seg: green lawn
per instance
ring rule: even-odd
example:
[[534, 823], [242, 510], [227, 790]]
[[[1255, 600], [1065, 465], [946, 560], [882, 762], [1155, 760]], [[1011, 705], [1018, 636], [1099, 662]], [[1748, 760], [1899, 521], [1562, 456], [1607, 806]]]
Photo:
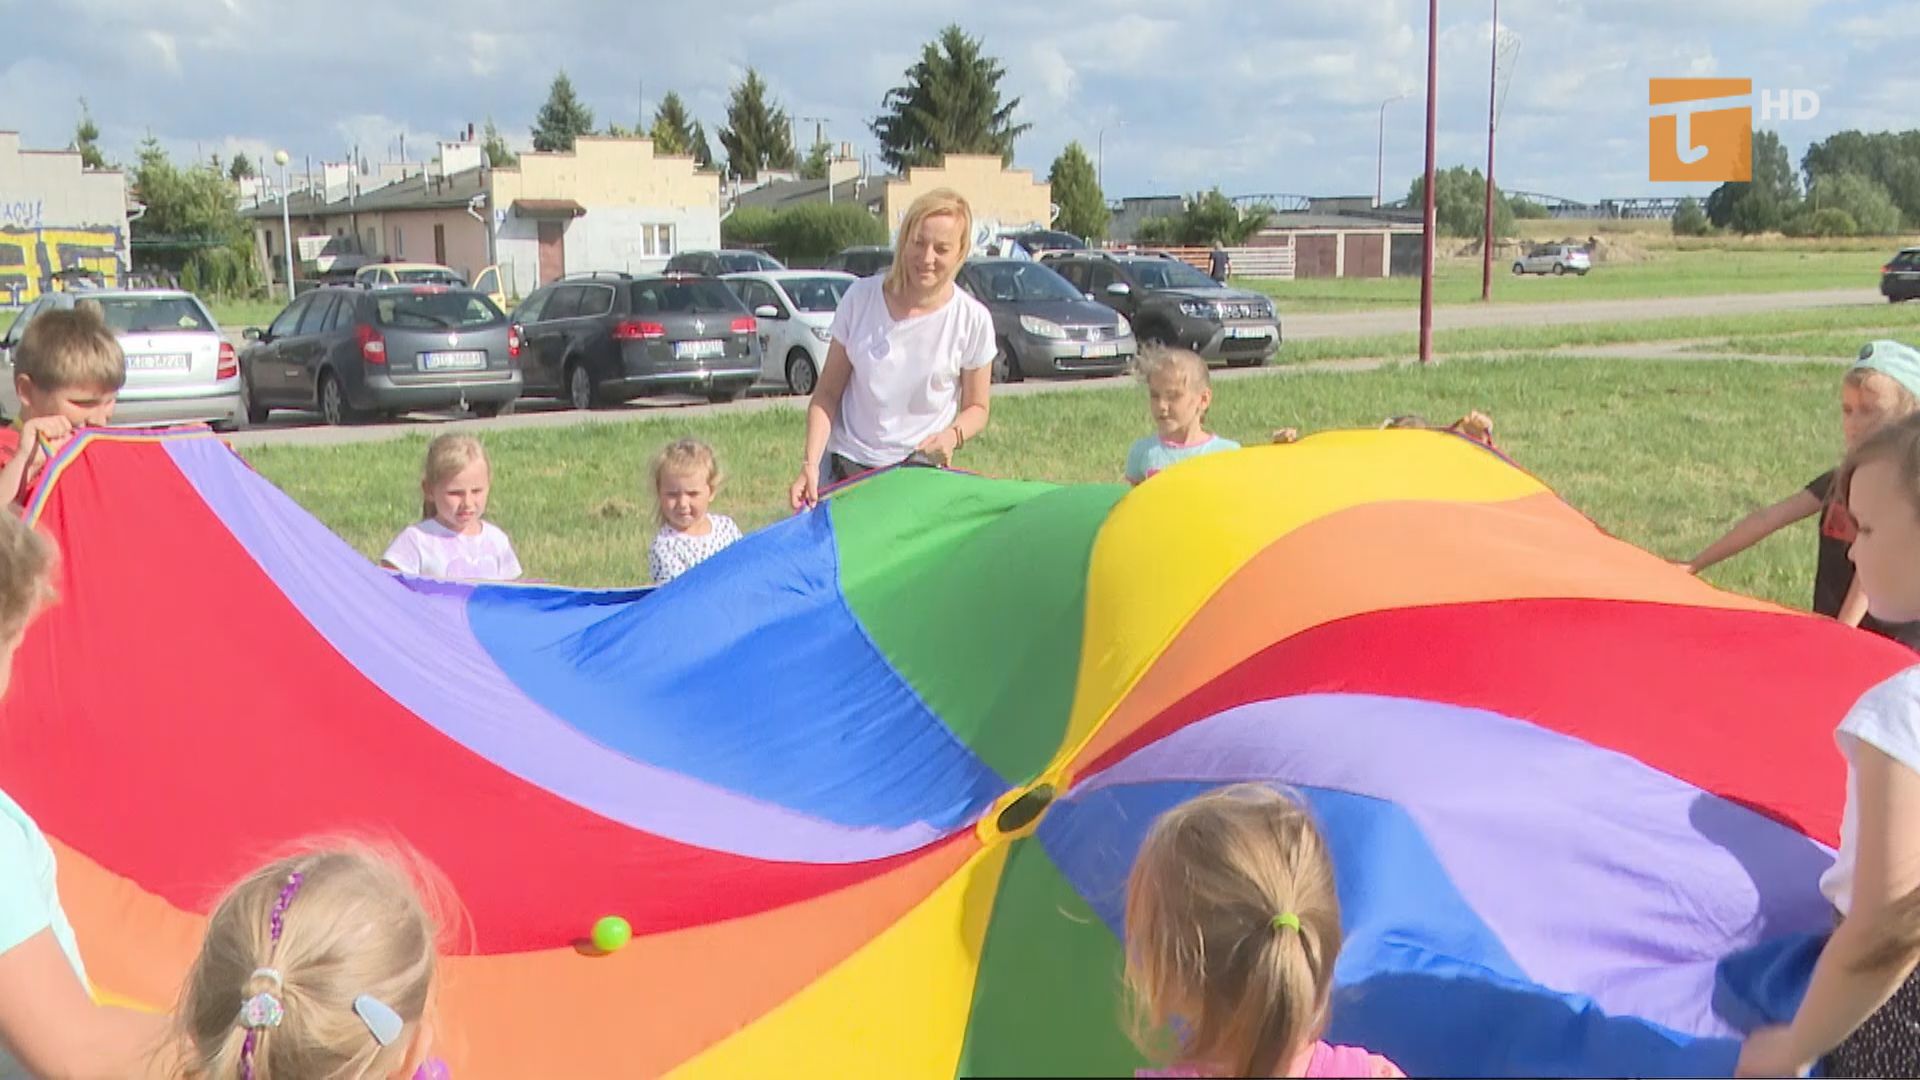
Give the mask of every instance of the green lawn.
[[1920, 312], [1914, 317], [1893, 325], [1886, 319], [1876, 320], [1883, 325], [1846, 332], [1815, 332], [1772, 335], [1738, 335], [1722, 340], [1700, 342], [1690, 348], [1694, 351], [1749, 356], [1791, 356], [1844, 358], [1856, 355], [1862, 345], [1871, 340], [1887, 338], [1913, 343], [1920, 340]]
[[[1215, 429], [1244, 442], [1263, 441], [1274, 427], [1372, 426], [1388, 415], [1410, 411], [1447, 420], [1474, 406], [1494, 415], [1502, 447], [1610, 531], [1665, 555], [1688, 557], [1749, 509], [1790, 492], [1832, 462], [1838, 451], [1836, 374], [1830, 366], [1728, 363], [1531, 360], [1458, 361], [1428, 369], [1401, 367], [1360, 374], [1304, 373], [1220, 382], [1213, 412]], [[785, 515], [784, 492], [799, 454], [800, 416], [796, 410], [772, 410], [553, 429], [508, 430], [486, 437], [496, 470], [492, 517], [513, 536], [530, 575], [583, 586], [634, 583], [645, 577], [645, 546], [655, 529], [641, 471], [648, 456], [669, 439], [690, 433], [713, 442], [731, 476], [715, 507], [751, 529]], [[968, 446], [961, 465], [986, 474], [1069, 482], [1116, 481], [1129, 441], [1149, 430], [1139, 389], [1119, 382], [1111, 388], [1000, 399], [988, 434]], [[255, 466], [370, 557], [415, 515], [424, 435], [397, 441], [322, 448], [262, 447], [246, 451]], [[1710, 575], [1725, 587], [1804, 607], [1809, 589], [1814, 542], [1810, 524], [1776, 537]]]
[[[1667, 251], [1638, 262], [1600, 263], [1587, 275], [1514, 277], [1510, 272], [1511, 258], [1496, 263], [1492, 297], [1498, 302], [1542, 302], [1878, 287], [1880, 267], [1895, 247], [1884, 251]], [[1381, 278], [1306, 279], [1294, 280], [1235, 279], [1235, 284], [1274, 296], [1283, 314], [1367, 309], [1417, 303], [1421, 291], [1419, 277]], [[1435, 303], [1452, 304], [1480, 301], [1481, 274], [1480, 262], [1449, 259], [1435, 265]]]
[[[1549, 326], [1477, 328], [1435, 331], [1434, 341], [1436, 353], [1459, 355], [1515, 350], [1543, 350], [1564, 347], [1698, 340], [1797, 341], [1781, 335], [1821, 335], [1807, 342], [1825, 346], [1821, 351], [1800, 353], [1798, 346], [1773, 345], [1782, 351], [1770, 354], [1757, 350], [1753, 354], [1852, 357], [1863, 342], [1882, 335], [1911, 340], [1920, 337], [1920, 304], [1903, 305], [1870, 305], [1778, 311], [1755, 315], [1677, 317], [1624, 322], [1594, 322]], [[1279, 363], [1368, 358], [1411, 358], [1417, 354], [1417, 334], [1286, 340], [1279, 355]]]

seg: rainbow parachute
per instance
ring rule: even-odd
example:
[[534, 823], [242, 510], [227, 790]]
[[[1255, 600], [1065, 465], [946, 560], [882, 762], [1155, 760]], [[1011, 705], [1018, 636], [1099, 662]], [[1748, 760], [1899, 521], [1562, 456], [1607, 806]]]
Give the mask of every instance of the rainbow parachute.
[[[1333, 843], [1348, 931], [1331, 1036], [1385, 1052], [1413, 1074], [1706, 1074], [1730, 1069], [1739, 1031], [1792, 1009], [1830, 912], [1815, 888], [1837, 834], [1843, 768], [1829, 733], [1858, 694], [1911, 659], [1897, 646], [1714, 590], [1602, 532], [1499, 456], [1444, 433], [1334, 433], [1182, 464], [1138, 489], [1009, 482], [911, 468], [878, 475], [737, 545], [654, 593], [406, 582], [372, 567], [212, 438], [88, 434], [65, 452], [31, 512], [64, 548], [60, 603], [29, 634], [0, 723], [0, 780], [56, 843], [63, 897], [101, 996], [165, 1009], [174, 1000], [213, 898], [265, 854], [305, 835], [352, 830], [402, 836], [446, 872], [466, 907], [472, 939], [445, 967], [441, 1047], [458, 1077], [1091, 1074], [1134, 1069], [1119, 983], [1124, 875], [1152, 817], [1181, 799], [1232, 780], [1284, 783], [1308, 799]], [[606, 956], [578, 947], [595, 919], [630, 919], [634, 943]]]

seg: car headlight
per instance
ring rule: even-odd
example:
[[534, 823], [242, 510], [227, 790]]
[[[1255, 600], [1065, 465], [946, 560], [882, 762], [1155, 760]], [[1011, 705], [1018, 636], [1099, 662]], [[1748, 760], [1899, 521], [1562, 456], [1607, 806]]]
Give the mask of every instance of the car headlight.
[[831, 343], [831, 336], [830, 329], [826, 327], [816, 326], [811, 326], [809, 329], [815, 338], [823, 343]]
[[1217, 318], [1215, 307], [1212, 303], [1206, 301], [1182, 300], [1179, 305], [1181, 312], [1185, 315], [1196, 318]]
[[1133, 334], [1133, 326], [1125, 315], [1116, 315], [1115, 337], [1127, 337]]
[[1051, 339], [1065, 339], [1067, 334], [1063, 327], [1051, 321], [1033, 316], [1021, 316], [1020, 321], [1021, 328], [1026, 332], [1035, 336]]

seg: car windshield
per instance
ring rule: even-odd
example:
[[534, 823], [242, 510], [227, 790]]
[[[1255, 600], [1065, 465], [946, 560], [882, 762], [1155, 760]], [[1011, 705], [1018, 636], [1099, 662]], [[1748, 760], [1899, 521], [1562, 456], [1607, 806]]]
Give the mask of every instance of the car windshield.
[[432, 291], [384, 292], [376, 294], [378, 321], [383, 325], [398, 328], [439, 329], [467, 328], [487, 325], [504, 319], [504, 315], [486, 297], [471, 293]]
[[740, 302], [726, 286], [712, 280], [689, 280], [685, 281], [652, 281], [635, 284], [632, 288], [633, 309], [636, 314], [676, 313], [731, 313], [742, 309]]
[[724, 272], [731, 273], [739, 272], [772, 271], [783, 269], [780, 265], [769, 257], [756, 253], [727, 253], [719, 256]]
[[467, 283], [456, 274], [449, 270], [434, 268], [428, 269], [406, 269], [395, 271], [397, 281], [404, 284], [437, 284], [464, 287]]
[[81, 303], [98, 303], [107, 326], [117, 334], [139, 334], [205, 332], [214, 328], [211, 320], [195, 300], [187, 297], [122, 297], [89, 297]]
[[798, 310], [810, 313], [824, 313], [836, 311], [851, 282], [841, 278], [818, 277], [810, 278], [789, 279], [782, 282], [782, 286]]
[[1038, 302], [1082, 299], [1082, 294], [1056, 272], [1042, 264], [1025, 262], [1005, 262], [980, 265], [974, 270], [974, 277], [982, 291], [981, 299], [993, 302]]
[[1162, 289], [1219, 288], [1218, 283], [1186, 263], [1170, 259], [1156, 260], [1138, 260], [1127, 263], [1130, 273], [1147, 289]]

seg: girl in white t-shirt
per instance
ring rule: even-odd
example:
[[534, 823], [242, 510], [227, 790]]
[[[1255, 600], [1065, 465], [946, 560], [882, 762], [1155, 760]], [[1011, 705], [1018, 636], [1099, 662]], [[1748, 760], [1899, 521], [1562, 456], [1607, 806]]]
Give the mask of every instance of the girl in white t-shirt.
[[418, 576], [467, 581], [510, 581], [519, 579], [523, 572], [506, 532], [484, 520], [490, 488], [490, 467], [479, 440], [470, 435], [444, 434], [429, 443], [422, 481], [422, 519], [400, 532], [383, 556], [383, 566]]
[[667, 446], [654, 460], [652, 472], [660, 527], [649, 548], [649, 568], [653, 580], [662, 586], [742, 538], [741, 531], [730, 517], [709, 512], [710, 505], [724, 478], [712, 448], [697, 439], [683, 438]]
[[841, 300], [830, 330], [832, 341], [807, 411], [806, 438], [800, 472], [790, 488], [790, 503], [796, 511], [815, 504], [822, 481], [844, 480], [867, 470], [898, 464], [917, 455], [943, 466], [988, 424], [991, 365], [996, 349], [991, 315], [982, 304], [954, 286], [955, 277], [972, 249], [972, 215], [968, 202], [956, 192], [942, 188], [915, 199], [902, 222], [895, 262], [884, 277], [857, 281]]
[[[1742, 1076], [1793, 1076], [1819, 1060], [1829, 1076], [1920, 1076], [1920, 980], [1913, 972], [1920, 955], [1920, 667], [1910, 667], [1869, 690], [1844, 718], [1835, 737], [1849, 765], [1839, 856], [1820, 884], [1842, 918], [1817, 963], [1803, 1001], [1790, 1024], [1754, 1031], [1743, 1046], [1738, 1071]], [[1835, 483], [1857, 531], [1849, 553], [1872, 616], [1891, 623], [1920, 619], [1920, 416], [1881, 430], [1852, 452]]]

